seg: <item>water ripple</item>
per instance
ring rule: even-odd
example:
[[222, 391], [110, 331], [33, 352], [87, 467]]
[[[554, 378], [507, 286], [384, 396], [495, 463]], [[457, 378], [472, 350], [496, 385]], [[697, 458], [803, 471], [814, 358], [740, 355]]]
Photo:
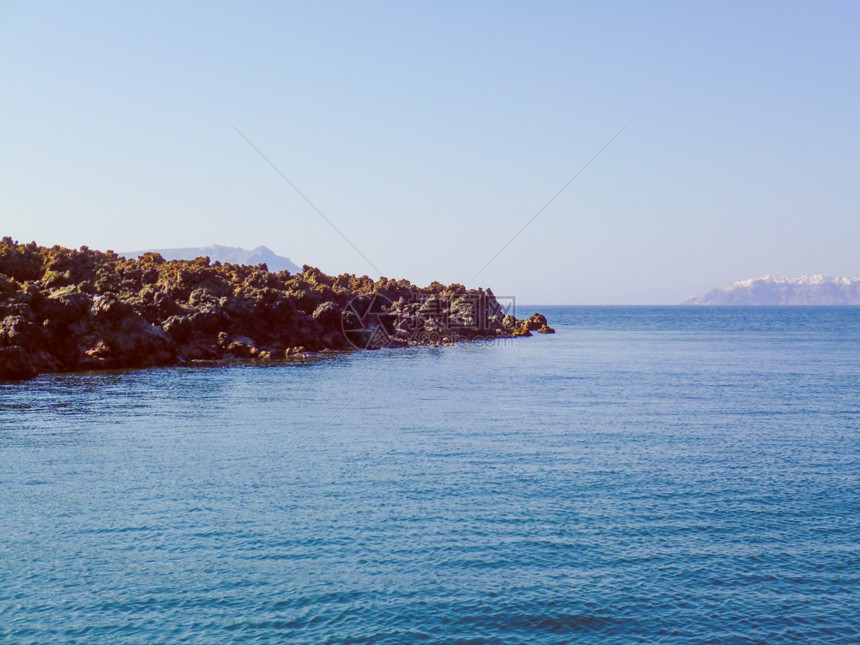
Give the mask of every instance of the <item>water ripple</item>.
[[720, 311], [568, 308], [553, 312], [557, 334], [497, 348], [462, 347], [354, 354], [301, 365], [211, 367], [43, 376], [24, 384], [0, 384], [0, 639], [12, 643], [172, 642], [426, 643], [857, 643], [860, 639], [860, 325], [856, 311], [829, 312]]

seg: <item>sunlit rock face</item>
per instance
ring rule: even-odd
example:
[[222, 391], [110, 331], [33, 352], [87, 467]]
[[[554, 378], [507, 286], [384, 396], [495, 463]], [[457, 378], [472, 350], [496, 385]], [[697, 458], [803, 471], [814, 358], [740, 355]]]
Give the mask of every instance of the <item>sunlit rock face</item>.
[[181, 364], [196, 361], [296, 359], [310, 353], [418, 345], [451, 345], [461, 342], [529, 335], [531, 329], [550, 334], [546, 318], [537, 313], [527, 320], [517, 320], [489, 289], [466, 289], [462, 284], [415, 286], [408, 281], [344, 274], [332, 277], [307, 264], [297, 272], [272, 270], [265, 262], [254, 265], [216, 261], [207, 256], [169, 261], [153, 251], [131, 260], [112, 252], [21, 244], [7, 237], [0, 240], [0, 380], [29, 378], [41, 372], [126, 368]]

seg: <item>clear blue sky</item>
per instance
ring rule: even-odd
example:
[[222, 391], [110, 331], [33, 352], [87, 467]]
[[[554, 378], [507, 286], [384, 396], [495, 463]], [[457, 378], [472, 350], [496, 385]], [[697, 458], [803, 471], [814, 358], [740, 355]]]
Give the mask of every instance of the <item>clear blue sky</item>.
[[[860, 2], [56, 2], [0, 0], [0, 231], [22, 241], [119, 250], [221, 244], [249, 248], [264, 244], [281, 254], [332, 272], [377, 273], [233, 129], [234, 123], [385, 276], [486, 286], [527, 303], [614, 304], [669, 304], [732, 281], [767, 274], [860, 273]], [[628, 122], [624, 132], [472, 282], [468, 281]]]

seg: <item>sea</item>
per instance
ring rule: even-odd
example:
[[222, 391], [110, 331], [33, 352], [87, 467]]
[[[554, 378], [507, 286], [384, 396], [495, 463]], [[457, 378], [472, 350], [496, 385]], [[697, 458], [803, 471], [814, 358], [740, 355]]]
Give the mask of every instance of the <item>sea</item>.
[[517, 310], [520, 316], [542, 311], [558, 333], [489, 343], [355, 352], [261, 366], [245, 363], [94, 373], [43, 375], [29, 382], [0, 384], [0, 643], [304, 643], [755, 644], [860, 642], [860, 307], [542, 307]]

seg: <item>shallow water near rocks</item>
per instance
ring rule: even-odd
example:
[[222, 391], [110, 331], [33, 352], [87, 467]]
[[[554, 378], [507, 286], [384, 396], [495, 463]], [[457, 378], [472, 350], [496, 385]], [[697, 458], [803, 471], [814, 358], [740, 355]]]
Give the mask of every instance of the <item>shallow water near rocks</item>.
[[15, 643], [289, 642], [294, 643], [856, 643], [860, 631], [860, 308], [541, 307], [558, 334], [482, 345], [361, 352], [264, 367], [241, 365], [39, 377], [31, 382], [0, 385], [0, 641]]

